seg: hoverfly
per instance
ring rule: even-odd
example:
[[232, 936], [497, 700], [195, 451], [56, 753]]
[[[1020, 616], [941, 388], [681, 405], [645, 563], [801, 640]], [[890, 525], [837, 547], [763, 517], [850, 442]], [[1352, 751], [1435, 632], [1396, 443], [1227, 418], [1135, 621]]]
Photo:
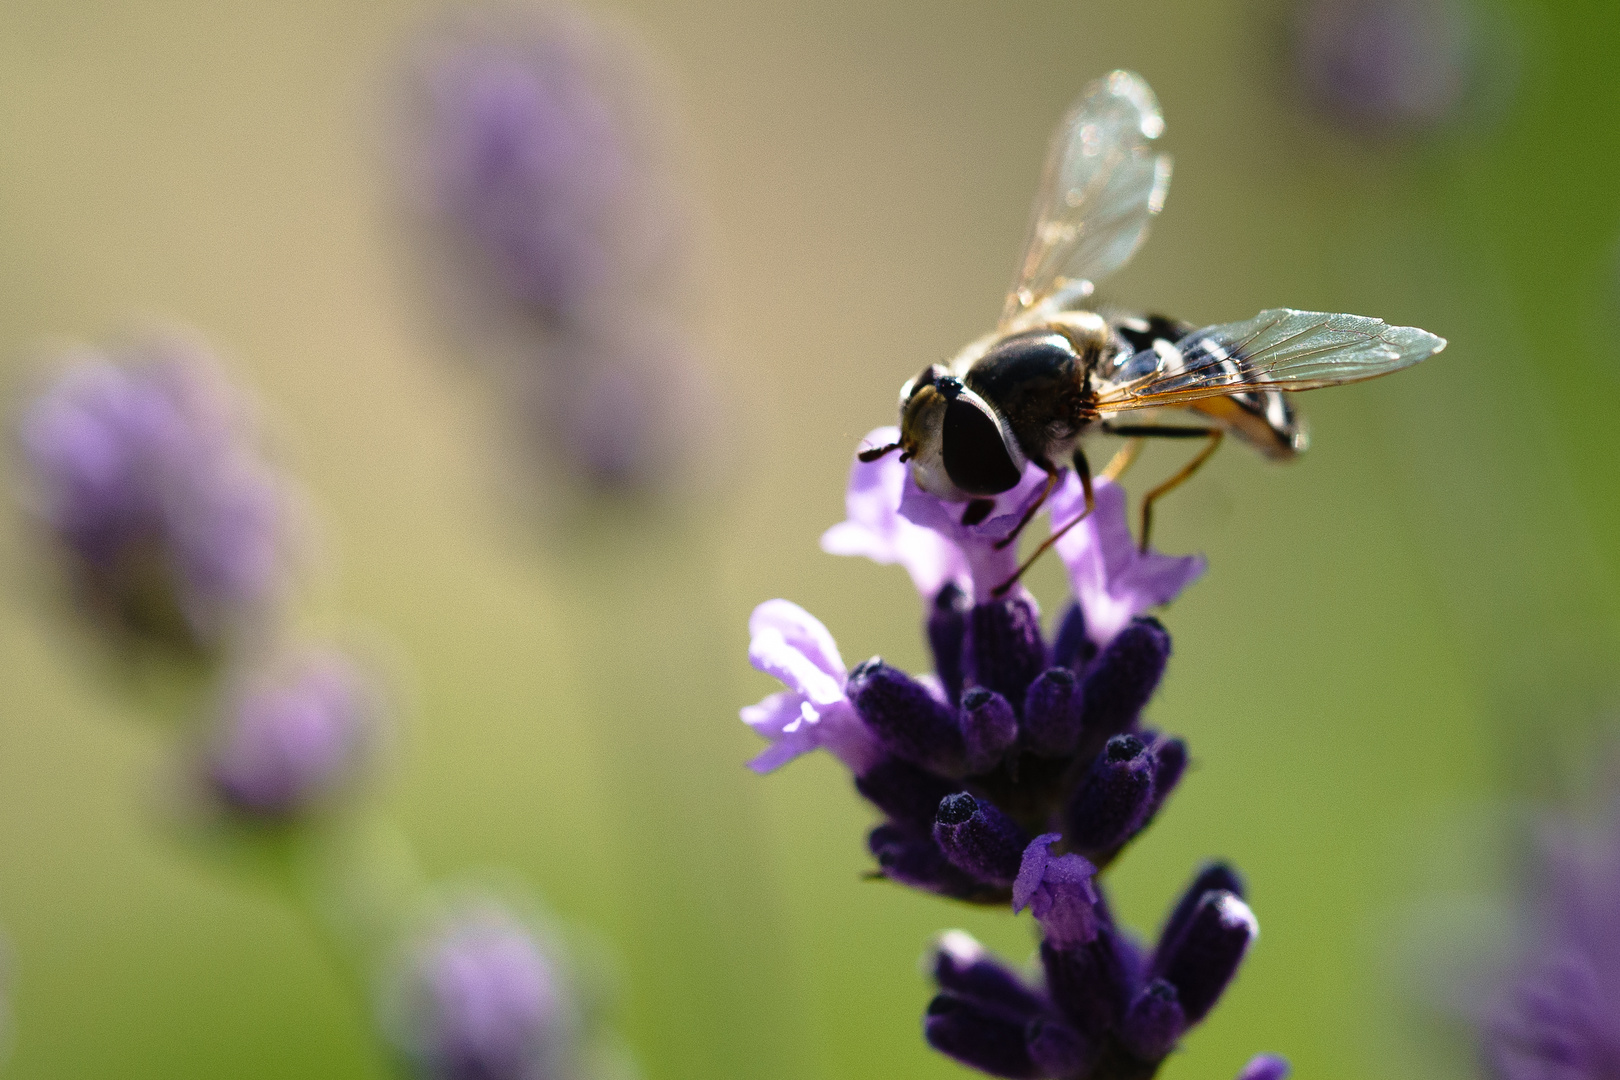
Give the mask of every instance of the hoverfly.
[[[1060, 123], [1051, 142], [1019, 272], [995, 330], [964, 347], [948, 364], [933, 364], [900, 389], [900, 440], [861, 453], [867, 462], [899, 449], [918, 487], [947, 501], [966, 501], [963, 523], [976, 524], [991, 511], [990, 497], [1015, 487], [1030, 462], [1049, 474], [1043, 492], [999, 546], [1011, 545], [1072, 463], [1084, 486], [1087, 513], [1093, 506], [1091, 472], [1080, 441], [1096, 431], [1129, 439], [1105, 475], [1118, 476], [1147, 438], [1200, 438], [1206, 443], [1180, 470], [1143, 496], [1139, 544], [1148, 547], [1154, 502], [1194, 474], [1229, 432], [1274, 460], [1288, 460], [1306, 448], [1306, 433], [1284, 393], [1364, 380], [1405, 368], [1444, 349], [1445, 340], [1423, 330], [1353, 315], [1269, 308], [1248, 321], [1201, 327], [1156, 315], [1139, 316], [1089, 308], [1096, 282], [1123, 266], [1142, 242], [1168, 191], [1171, 158], [1152, 149], [1165, 126], [1154, 93], [1139, 75], [1117, 70], [1089, 86]], [[1055, 532], [1001, 589], [1002, 593], [1081, 515]], [[1152, 410], [1182, 409], [1199, 423], [1164, 423]]]

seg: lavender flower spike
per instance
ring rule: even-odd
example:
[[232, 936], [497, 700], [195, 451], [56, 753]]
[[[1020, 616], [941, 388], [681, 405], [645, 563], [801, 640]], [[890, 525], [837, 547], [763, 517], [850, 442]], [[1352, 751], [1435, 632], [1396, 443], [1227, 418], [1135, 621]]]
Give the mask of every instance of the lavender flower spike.
[[1236, 1080], [1287, 1080], [1291, 1070], [1288, 1062], [1279, 1056], [1267, 1054], [1257, 1056], [1250, 1061], [1238, 1076]]
[[773, 743], [749, 764], [756, 773], [770, 772], [803, 753], [824, 747], [860, 775], [879, 760], [880, 753], [846, 695], [847, 672], [834, 640], [823, 624], [794, 603], [777, 598], [758, 605], [750, 619], [750, 662], [756, 669], [779, 679], [789, 688], [741, 710], [741, 720]]
[[448, 914], [408, 949], [388, 989], [394, 999], [385, 1003], [385, 1022], [400, 1050], [423, 1080], [551, 1080], [567, 1076], [574, 1048], [576, 1022], [569, 997], [553, 962], [545, 955], [532, 932], [503, 908], [485, 901]]
[[354, 668], [337, 654], [318, 652], [305, 657], [288, 674], [239, 694], [227, 709], [205, 760], [210, 785], [227, 807], [244, 816], [261, 819], [285, 819], [317, 808], [351, 784], [364, 760], [372, 739], [376, 708], [373, 697]]
[[[899, 513], [902, 496], [909, 473], [905, 464], [893, 453], [871, 462], [862, 462], [857, 456], [851, 468], [846, 493], [846, 520], [828, 529], [821, 538], [821, 549], [830, 554], [864, 556], [880, 564], [900, 563], [910, 575], [920, 595], [930, 601], [948, 584], [967, 585], [968, 563], [960, 547], [938, 531], [914, 523]], [[898, 427], [878, 427], [864, 438], [863, 445], [885, 446], [898, 440]]]
[[72, 581], [82, 604], [136, 637], [204, 647], [218, 646], [240, 623], [263, 610], [280, 584], [286, 543], [286, 495], [281, 481], [253, 452], [240, 407], [225, 390], [200, 346], [170, 338], [110, 354], [82, 353], [72, 358], [64, 373], [28, 406], [20, 426], [29, 508], [71, 557]]
[[[1154, 551], [1140, 552], [1132, 538], [1126, 512], [1126, 492], [1119, 486], [1100, 479], [1094, 486], [1095, 507], [1091, 515], [1057, 541], [1054, 547], [1067, 569], [1076, 601], [1084, 613], [1086, 632], [1095, 646], [1104, 646], [1132, 620], [1156, 606], [1169, 603], [1207, 569], [1203, 555], [1172, 557]], [[1084, 511], [1084, 494], [1079, 479], [1070, 473], [1050, 498], [1052, 522], [1062, 525]]]

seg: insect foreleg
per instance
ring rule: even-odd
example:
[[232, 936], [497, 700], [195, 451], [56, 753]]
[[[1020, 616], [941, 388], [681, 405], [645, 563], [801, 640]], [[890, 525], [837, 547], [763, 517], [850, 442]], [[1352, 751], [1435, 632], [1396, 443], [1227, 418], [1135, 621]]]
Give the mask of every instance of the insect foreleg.
[[1077, 447], [1073, 458], [1074, 468], [1082, 484], [1085, 506], [1082, 512], [1073, 519], [1051, 533], [1008, 579], [992, 590], [992, 596], [999, 598], [1007, 593], [1047, 550], [1091, 513], [1095, 504], [1093, 483], [1089, 463], [1081, 449]]
[[[1041, 465], [1047, 471], [1047, 479], [1039, 496], [1024, 513], [1018, 522], [1009, 534], [994, 544], [994, 550], [1002, 550], [1015, 542], [1023, 530], [1033, 519], [1056, 486], [1059, 474], [1056, 469], [1046, 465]], [[1089, 487], [1090, 479], [1088, 474], [1085, 478], [1085, 482]]]

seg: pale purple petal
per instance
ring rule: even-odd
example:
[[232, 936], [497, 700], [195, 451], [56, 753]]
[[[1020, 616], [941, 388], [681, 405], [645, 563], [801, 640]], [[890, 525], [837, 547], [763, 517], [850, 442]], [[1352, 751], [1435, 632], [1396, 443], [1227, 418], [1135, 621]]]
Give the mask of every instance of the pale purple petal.
[[[828, 529], [821, 538], [821, 548], [829, 554], [863, 556], [881, 564], [900, 563], [907, 570], [920, 594], [930, 600], [949, 582], [965, 583], [968, 572], [967, 560], [959, 548], [939, 532], [919, 526], [901, 516], [898, 510], [909, 470], [895, 453], [871, 462], [854, 461], [846, 491], [846, 520]], [[862, 442], [862, 447], [889, 445], [899, 437], [897, 427], [874, 429]]]
[[1091, 862], [1076, 854], [1051, 856], [1048, 845], [1062, 838], [1060, 834], [1050, 833], [1037, 838], [1026, 847], [1013, 888], [1013, 909], [1015, 913], [1027, 906], [1041, 923], [1047, 941], [1059, 947], [1072, 947], [1096, 939], [1098, 924], [1095, 908], [1099, 898], [1093, 880], [1097, 869]]
[[[1074, 595], [1084, 613], [1088, 636], [1099, 645], [1105, 645], [1133, 618], [1158, 605], [1167, 604], [1206, 570], [1206, 560], [1200, 555], [1173, 557], [1153, 551], [1139, 552], [1127, 521], [1125, 489], [1103, 479], [1094, 484], [1095, 508], [1091, 515], [1057, 541], [1055, 547], [1069, 574]], [[1053, 528], [1060, 528], [1084, 510], [1084, 492], [1078, 478], [1070, 472], [1049, 501]]]
[[1040, 493], [1047, 480], [1047, 473], [1031, 464], [1018, 485], [994, 498], [995, 507], [983, 522], [970, 526], [960, 523], [968, 502], [947, 502], [920, 489], [907, 469], [899, 507], [900, 516], [915, 524], [934, 531], [951, 542], [966, 558], [976, 600], [989, 600], [991, 590], [1009, 578], [1017, 569], [1019, 556], [1016, 543], [998, 551], [994, 546], [1009, 534]]
[[797, 605], [783, 599], [774, 599], [758, 605], [750, 619], [750, 662], [756, 669], [775, 677], [791, 688], [804, 694], [814, 703], [823, 705], [842, 700], [845, 667], [832, 637], [823, 624]]
[[1061, 833], [1047, 833], [1036, 837], [1026, 848], [1012, 889], [1013, 911], [1017, 914], [1030, 904], [1036, 889], [1041, 883], [1046, 865], [1050, 858], [1048, 846], [1063, 839]]
[[843, 701], [820, 707], [813, 706], [800, 693], [780, 692], [741, 710], [742, 719], [759, 734], [771, 740], [771, 745], [748, 763], [750, 769], [761, 774], [769, 773], [801, 755], [817, 749], [826, 749], [856, 773], [864, 772], [877, 762], [879, 752], [869, 733], [851, 705]]

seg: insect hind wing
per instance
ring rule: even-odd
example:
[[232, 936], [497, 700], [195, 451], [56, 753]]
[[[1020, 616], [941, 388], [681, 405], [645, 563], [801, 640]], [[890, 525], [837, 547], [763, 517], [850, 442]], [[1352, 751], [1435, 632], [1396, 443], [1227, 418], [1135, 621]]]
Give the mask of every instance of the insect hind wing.
[[1301, 391], [1369, 379], [1409, 367], [1445, 348], [1446, 340], [1416, 327], [1392, 326], [1379, 319], [1346, 314], [1269, 308], [1251, 320], [1207, 327], [1188, 334], [1169, 349], [1143, 350], [1117, 363], [1117, 374], [1097, 397], [1102, 412], [1157, 407], [1254, 390]]

